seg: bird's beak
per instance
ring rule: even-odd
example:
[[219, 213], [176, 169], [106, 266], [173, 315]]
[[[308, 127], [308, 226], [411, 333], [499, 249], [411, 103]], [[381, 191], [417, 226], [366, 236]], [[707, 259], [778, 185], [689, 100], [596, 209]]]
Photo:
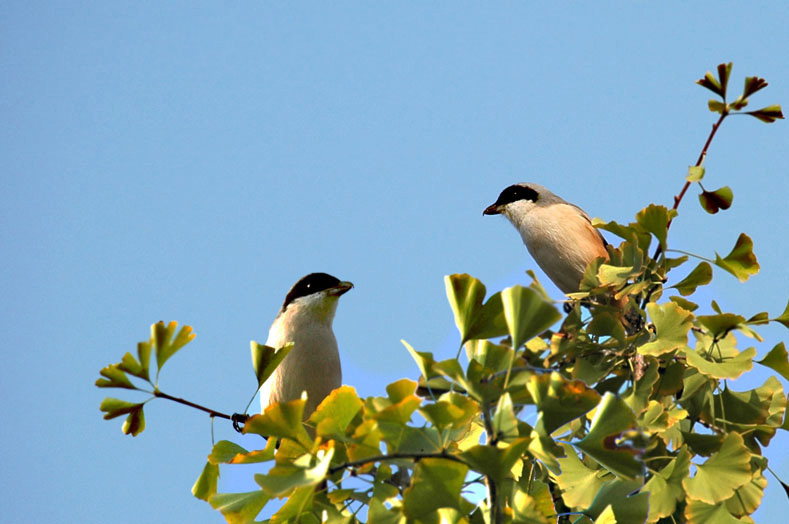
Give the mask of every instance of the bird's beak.
[[330, 295], [339, 296], [345, 293], [354, 287], [353, 283], [346, 281], [342, 281], [328, 291]]
[[501, 212], [500, 208], [498, 204], [494, 203], [486, 208], [483, 212], [483, 215], [494, 215], [501, 214]]

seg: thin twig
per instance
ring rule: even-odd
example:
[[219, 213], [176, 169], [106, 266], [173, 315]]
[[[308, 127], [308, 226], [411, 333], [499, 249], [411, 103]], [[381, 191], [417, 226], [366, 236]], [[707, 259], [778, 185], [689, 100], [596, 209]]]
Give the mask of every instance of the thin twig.
[[347, 468], [353, 468], [367, 464], [377, 462], [405, 459], [439, 458], [446, 459], [465, 464], [467, 463], [458, 457], [444, 452], [439, 453], [396, 453], [385, 455], [380, 455], [366, 458], [355, 461], [351, 461], [329, 468], [328, 473], [330, 475]]

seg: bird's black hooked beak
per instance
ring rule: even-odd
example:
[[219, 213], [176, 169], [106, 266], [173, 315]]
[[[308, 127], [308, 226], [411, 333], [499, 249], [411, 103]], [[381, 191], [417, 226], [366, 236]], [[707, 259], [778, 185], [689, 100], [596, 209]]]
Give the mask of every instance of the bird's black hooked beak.
[[496, 215], [501, 214], [500, 208], [498, 203], [494, 203], [486, 208], [483, 212], [483, 215]]

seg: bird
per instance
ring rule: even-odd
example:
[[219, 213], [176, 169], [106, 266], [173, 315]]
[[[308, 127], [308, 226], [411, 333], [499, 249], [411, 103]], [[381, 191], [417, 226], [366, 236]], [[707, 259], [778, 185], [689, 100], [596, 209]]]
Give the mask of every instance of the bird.
[[600, 256], [608, 261], [607, 243], [599, 231], [593, 226], [589, 217], [581, 208], [564, 200], [541, 185], [530, 183], [518, 183], [509, 186], [502, 191], [497, 200], [483, 211], [483, 215], [504, 215], [518, 231], [530, 254], [553, 283], [565, 294], [578, 292], [583, 275], [588, 264]]
[[283, 304], [270, 328], [266, 345], [275, 348], [280, 348], [290, 342], [294, 344], [290, 352], [260, 388], [261, 412], [274, 403], [299, 399], [305, 391], [307, 396], [304, 414], [305, 420], [329, 393], [340, 386], [342, 382], [341, 364], [337, 341], [332, 328], [339, 298], [354, 286], [351, 282], [340, 280], [326, 273], [310, 273], [297, 281], [287, 294]]

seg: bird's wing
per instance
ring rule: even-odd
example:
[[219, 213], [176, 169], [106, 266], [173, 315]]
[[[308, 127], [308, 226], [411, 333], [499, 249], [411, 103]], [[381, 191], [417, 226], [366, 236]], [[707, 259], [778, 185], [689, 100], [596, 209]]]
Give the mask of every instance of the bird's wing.
[[602, 242], [603, 246], [607, 246], [609, 242], [607, 242], [598, 228], [596, 228], [592, 225], [592, 221], [588, 214], [584, 210], [577, 206], [573, 204], [567, 203], [571, 206], [576, 209], [579, 214], [587, 221]]

